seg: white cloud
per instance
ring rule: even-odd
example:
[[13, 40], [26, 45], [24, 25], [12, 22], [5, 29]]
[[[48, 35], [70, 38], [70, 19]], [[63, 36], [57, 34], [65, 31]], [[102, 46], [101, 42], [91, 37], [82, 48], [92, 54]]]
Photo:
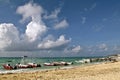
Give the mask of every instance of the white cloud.
[[17, 29], [13, 24], [9, 23], [8, 24], [5, 23], [1, 24], [0, 25], [0, 49], [3, 50], [1, 49], [5, 50], [3, 49], [13, 44], [14, 43], [20, 42], [19, 41], [19, 33]]
[[37, 40], [38, 39], [47, 31], [47, 27], [45, 25], [32, 21], [27, 25], [26, 33], [25, 31], [27, 38], [28, 36], [28, 40], [33, 41]]
[[0, 47], [0, 51], [19, 51], [32, 50], [36, 50], [37, 48], [37, 41], [35, 42], [29, 42], [28, 39], [20, 37], [23, 35], [20, 35], [18, 30], [17, 29], [13, 24], [9, 23], [2, 23], [4, 24], [0, 24], [0, 45], [1, 43]]
[[77, 46], [73, 48], [72, 51], [72, 52], [77, 53], [81, 51], [83, 49], [79, 46]]
[[[22, 14], [22, 18], [23, 17], [21, 21], [23, 22], [24, 21], [28, 18], [33, 18], [33, 20], [36, 19], [34, 20], [38, 19], [38, 22], [41, 18], [41, 15], [44, 11], [42, 7], [39, 5], [33, 3], [30, 3], [26, 4], [24, 6], [20, 6], [18, 7], [16, 12], [19, 14]], [[39, 20], [39, 18], [40, 18], [40, 19]]]
[[54, 29], [59, 29], [68, 27], [69, 24], [68, 23], [65, 19], [60, 22], [56, 24], [55, 23]]
[[61, 12], [61, 8], [59, 8], [55, 9], [50, 15], [47, 15], [47, 11], [45, 16], [44, 14], [44, 19], [50, 19], [53, 25], [53, 27], [55, 30], [64, 28], [68, 27], [69, 24], [68, 23], [66, 19], [63, 20], [59, 22], [58, 18], [58, 14]]
[[45, 42], [44, 43], [40, 43], [38, 46], [39, 49], [48, 49], [60, 47], [65, 45], [69, 43], [70, 42], [70, 38], [69, 40], [66, 40], [64, 36], [62, 35], [55, 41], [49, 40], [49, 39]]
[[62, 8], [58, 8], [56, 9], [49, 15], [45, 15], [44, 18], [47, 19], [54, 19], [58, 18], [58, 14], [60, 13], [61, 9]]
[[25, 32], [25, 34], [28, 38], [29, 41], [34, 41], [38, 39], [47, 31], [47, 27], [46, 26], [42, 20], [42, 14], [44, 10], [42, 7], [36, 4], [31, 3], [27, 3], [29, 4], [26, 4], [23, 6], [18, 7], [17, 9], [17, 13], [22, 14], [23, 18], [22, 21], [23, 21], [30, 17], [32, 20], [27, 26], [27, 28]]
[[83, 48], [79, 45], [77, 46], [71, 47], [67, 47], [64, 49], [64, 53], [79, 53], [82, 49]]
[[[56, 47], [58, 48], [62, 47], [66, 45], [70, 42], [70, 39], [67, 40], [62, 34], [58, 39], [55, 40], [55, 37], [51, 35], [49, 35], [49, 33], [47, 37], [43, 36], [46, 32], [47, 33], [48, 29], [44, 22], [43, 23], [42, 17], [43, 19], [42, 14], [44, 13], [44, 9], [41, 6], [34, 3], [29, 3], [18, 7], [16, 12], [19, 14], [21, 14], [23, 17], [21, 21], [23, 21], [23, 23], [26, 19], [31, 18], [31, 20], [26, 27], [25, 33], [21, 34], [19, 32], [14, 24], [10, 23], [4, 23], [0, 24], [0, 51], [28, 51], [32, 50], [30, 51], [45, 49], [55, 49]], [[56, 14], [58, 14], [57, 12], [56, 10]], [[64, 21], [63, 22], [64, 24]], [[65, 22], [66, 24], [66, 21]]]

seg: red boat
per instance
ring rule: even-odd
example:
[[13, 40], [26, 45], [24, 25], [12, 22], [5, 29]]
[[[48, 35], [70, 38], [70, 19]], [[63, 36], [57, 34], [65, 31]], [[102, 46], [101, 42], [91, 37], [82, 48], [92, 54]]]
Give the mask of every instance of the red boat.
[[26, 61], [27, 56], [23, 56], [22, 60], [20, 61], [22, 62], [15, 65], [19, 68], [30, 68], [41, 67], [41, 65], [39, 64], [34, 63], [30, 62], [29, 63], [27, 59]]
[[4, 69], [9, 70], [18, 69], [25, 68], [23, 69], [30, 68], [41, 67], [41, 65], [39, 64], [34, 63], [30, 63], [26, 62], [25, 57], [26, 57], [25, 55], [21, 61], [22, 62], [15, 65], [16, 66], [12, 66], [9, 64], [5, 64], [3, 65]]
[[30, 63], [26, 64], [17, 64], [14, 66], [9, 65], [11, 64], [5, 64], [3, 65], [4, 69], [9, 70], [17, 69], [21, 69], [22, 67], [22, 69], [31, 68], [42, 67], [40, 66], [42, 65], [33, 63]]
[[14, 68], [9, 64], [5, 64], [3, 65], [4, 69], [9, 70], [13, 70]]
[[19, 68], [32, 68], [41, 67], [41, 65], [39, 64], [32, 63], [28, 63], [26, 64], [16, 64], [16, 67]]

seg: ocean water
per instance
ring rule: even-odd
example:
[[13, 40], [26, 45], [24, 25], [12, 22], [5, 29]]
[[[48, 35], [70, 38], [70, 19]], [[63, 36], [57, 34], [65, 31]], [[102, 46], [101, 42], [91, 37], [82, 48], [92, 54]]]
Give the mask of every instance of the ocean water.
[[[60, 66], [44, 66], [43, 64], [47, 62], [59, 62], [63, 61], [68, 62], [73, 62], [73, 65], [68, 65], [70, 66], [81, 65], [81, 63], [77, 63], [75, 62], [83, 59], [88, 59], [88, 57], [49, 57], [41, 58], [35, 57], [37, 58], [26, 58], [25, 60], [28, 62], [34, 62], [38, 64], [41, 64], [42, 67], [36, 68], [22, 69], [13, 70], [17, 72], [19, 71], [32, 70], [35, 70], [42, 69], [40, 70], [53, 68], [62, 67]], [[22, 58], [20, 57], [1, 57], [0, 60], [0, 73], [4, 73], [9, 71], [7, 70], [5, 70], [2, 65], [5, 64], [9, 63], [10, 64], [13, 66], [16, 64], [21, 62]]]

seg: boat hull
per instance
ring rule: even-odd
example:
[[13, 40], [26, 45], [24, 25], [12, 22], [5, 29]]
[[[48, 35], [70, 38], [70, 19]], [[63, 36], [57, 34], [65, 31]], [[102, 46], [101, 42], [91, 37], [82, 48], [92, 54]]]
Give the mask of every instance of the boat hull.
[[13, 70], [14, 68], [12, 66], [4, 64], [4, 66], [3, 64], [4, 69], [9, 70]]

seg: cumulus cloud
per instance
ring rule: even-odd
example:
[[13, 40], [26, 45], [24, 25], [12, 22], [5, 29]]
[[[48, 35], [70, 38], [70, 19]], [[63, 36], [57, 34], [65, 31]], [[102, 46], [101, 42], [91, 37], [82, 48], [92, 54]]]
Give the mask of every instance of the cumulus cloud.
[[44, 18], [47, 19], [54, 19], [58, 18], [58, 14], [60, 13], [61, 9], [62, 8], [58, 8], [56, 9], [49, 15], [44, 15]]
[[20, 35], [18, 30], [17, 29], [13, 24], [9, 23], [3, 23], [1, 24], [0, 25], [0, 41], [1, 47], [0, 45], [0, 50], [7, 51], [24, 51], [33, 50], [37, 50], [37, 41], [33, 42], [30, 42], [28, 39], [20, 37], [23, 35]]
[[38, 46], [39, 49], [47, 49], [56, 48], [60, 46], [64, 46], [64, 45], [69, 43], [70, 41], [70, 39], [68, 40], [65, 39], [64, 35], [61, 35], [56, 41], [48, 40], [43, 43], [40, 43]]
[[79, 44], [78, 46], [70, 47], [65, 48], [64, 51], [66, 53], [79, 53], [82, 49], [82, 48]]
[[40, 36], [41, 36], [47, 31], [47, 27], [44, 25], [33, 21], [31, 22], [27, 25], [27, 28], [25, 32], [27, 37], [28, 37], [28, 40], [33, 41], [37, 40]]
[[11, 45], [11, 44], [19, 42], [19, 33], [17, 29], [13, 24], [10, 23], [6, 24], [8, 23], [3, 23], [1, 24], [0, 25], [0, 45], [1, 43], [0, 47], [1, 51], [3, 49], [4, 51], [4, 47], [5, 48]]
[[[36, 19], [38, 19], [38, 22], [41, 18], [41, 15], [44, 11], [42, 7], [41, 6], [34, 3], [30, 3], [32, 2], [26, 4], [22, 6], [20, 6], [18, 7], [16, 12], [19, 14], [22, 14], [22, 18], [23, 17], [21, 21], [22, 22], [26, 20], [27, 18], [31, 18], [32, 16], [33, 20], [35, 19], [37, 21]], [[39, 20], [39, 18], [40, 18], [40, 19]]]
[[72, 51], [72, 52], [76, 53], [81, 52], [79, 51], [83, 49], [79, 46], [77, 46], [73, 48]]
[[68, 27], [69, 24], [68, 23], [66, 19], [64, 19], [61, 21], [58, 20], [58, 15], [61, 11], [61, 7], [59, 8], [58, 8], [53, 11], [52, 12], [49, 16], [46, 11], [46, 14], [44, 15], [44, 19], [50, 19], [53, 25], [53, 28], [56, 30]]
[[0, 24], [0, 50], [11, 51], [28, 51], [33, 50], [31, 51], [45, 49], [49, 49], [64, 46], [62, 45], [67, 45], [70, 41], [70, 39], [67, 40], [62, 34], [58, 39], [56, 39], [55, 41], [54, 36], [50, 36], [49, 33], [47, 37], [44, 36], [45, 33], [47, 33], [48, 29], [44, 22], [43, 23], [42, 17], [43, 19], [42, 14], [44, 13], [44, 9], [39, 5], [29, 2], [31, 3], [28, 3], [22, 6], [19, 6], [16, 11], [17, 13], [22, 15], [22, 17], [23, 17], [21, 21], [23, 22], [28, 19], [32, 20], [26, 25], [26, 28], [25, 33], [21, 34], [19, 32], [14, 24], [10, 23], [4, 23]]
[[68, 23], [65, 19], [60, 22], [56, 24], [55, 23], [54, 29], [59, 29], [68, 27], [69, 24]]
[[27, 3], [29, 4], [25, 4], [24, 6], [19, 6], [17, 9], [17, 13], [22, 15], [23, 17], [22, 21], [23, 21], [30, 17], [32, 20], [27, 26], [27, 28], [25, 32], [25, 33], [28, 38], [28, 40], [33, 41], [34, 41], [44, 34], [47, 30], [47, 28], [43, 21], [42, 20], [42, 16], [41, 16], [43, 12], [44, 11], [42, 7], [36, 4], [31, 3]]

